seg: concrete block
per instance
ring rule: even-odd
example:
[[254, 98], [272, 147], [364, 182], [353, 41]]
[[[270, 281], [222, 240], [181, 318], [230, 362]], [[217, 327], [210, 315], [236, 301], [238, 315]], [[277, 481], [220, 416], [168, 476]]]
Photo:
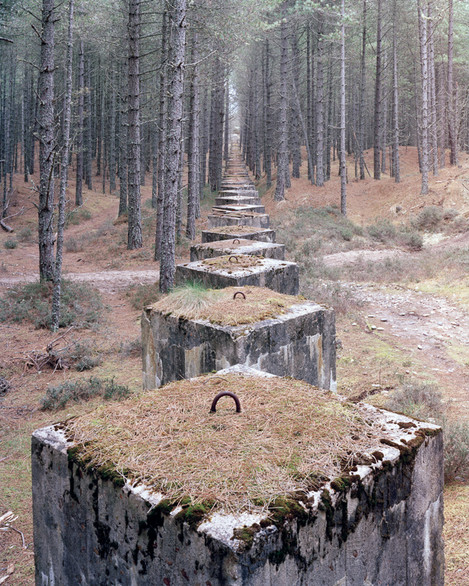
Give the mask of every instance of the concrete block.
[[[105, 468], [87, 465], [82, 450], [67, 422], [37, 430], [32, 436], [32, 471], [36, 584], [43, 586], [135, 585], [142, 586], [339, 586], [389, 585], [396, 586], [444, 586], [443, 513], [443, 446], [441, 430], [435, 426], [360, 404], [355, 406], [356, 415], [381, 431], [358, 464], [344, 471], [339, 478], [322, 478], [320, 486], [309, 491], [285, 495], [282, 508], [263, 509], [254, 506], [249, 510], [217, 510], [193, 521], [187, 510], [173, 504], [147, 482], [133, 480], [129, 470], [109, 474], [113, 461]], [[147, 415], [153, 419], [158, 416], [158, 400], [156, 396]], [[234, 375], [230, 374], [229, 389], [241, 395]], [[223, 430], [222, 426], [213, 436], [215, 442], [223, 443]], [[194, 379], [194, 386], [204, 388], [203, 379]], [[311, 472], [314, 478], [317, 464], [312, 461]], [[351, 453], [355, 450], [353, 438], [349, 438]], [[250, 376], [245, 371], [238, 376]]]
[[261, 213], [265, 213], [265, 208], [262, 204], [254, 205], [240, 205], [233, 204], [229, 205], [214, 206], [212, 209], [213, 212], [218, 212], [222, 213], [231, 212], [248, 212]]
[[238, 239], [228, 240], [227, 239], [203, 244], [193, 245], [190, 250], [190, 258], [191, 262], [226, 255], [259, 255], [268, 258], [280, 260], [285, 260], [285, 245], [262, 242], [246, 239]]
[[[236, 287], [247, 286], [265, 287], [284, 294], [297, 295], [299, 291], [299, 269], [296, 263], [268, 258], [258, 258], [253, 260], [252, 256], [244, 255], [226, 255], [193, 262], [176, 265], [175, 284], [179, 285], [189, 281], [198, 281], [208, 288], [218, 289], [232, 286]], [[244, 266], [247, 262], [250, 266]]]
[[234, 205], [238, 206], [239, 205], [243, 206], [248, 205], [262, 205], [259, 196], [229, 195], [224, 195], [216, 197], [215, 202], [215, 207], [228, 205], [230, 206]]
[[250, 226], [260, 228], [270, 228], [270, 219], [268, 214], [252, 212], [233, 212], [235, 211], [226, 213], [214, 212], [207, 215], [208, 228], [215, 228], [223, 226]]
[[275, 242], [275, 232], [270, 229], [253, 228], [250, 226], [235, 226], [231, 227], [227, 226], [217, 227], [210, 230], [204, 230], [201, 235], [202, 243], [206, 243], [221, 240], [238, 238], [239, 239], [243, 239], [256, 240], [266, 242]]
[[[274, 318], [262, 319], [252, 324], [226, 325], [212, 322], [208, 319], [181, 319], [178, 314], [167, 314], [151, 306], [145, 309], [142, 316], [143, 384], [145, 389], [156, 388], [173, 380], [188, 378], [237, 364], [244, 364], [261, 371], [283, 376], [292, 376], [323, 388], [335, 390], [336, 384], [335, 316], [333, 311], [309, 301], [296, 300], [288, 310]], [[249, 288], [238, 289], [245, 292], [249, 304]], [[238, 288], [229, 291], [231, 296]], [[238, 295], [237, 301], [244, 302]]]

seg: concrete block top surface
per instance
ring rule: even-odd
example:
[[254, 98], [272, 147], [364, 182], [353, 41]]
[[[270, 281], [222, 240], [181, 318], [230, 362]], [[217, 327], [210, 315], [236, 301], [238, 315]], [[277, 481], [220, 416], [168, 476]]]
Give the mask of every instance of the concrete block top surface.
[[145, 308], [146, 319], [150, 322], [154, 313], [162, 316], [188, 320], [198, 323], [210, 324], [212, 327], [226, 329], [235, 337], [251, 329], [276, 322], [286, 322], [298, 316], [319, 312], [334, 312], [332, 310], [305, 299], [301, 296], [287, 295], [266, 288], [251, 286], [227, 287], [221, 289], [207, 289], [199, 306], [194, 306], [186, 301], [182, 294], [180, 300], [178, 291], [169, 294], [154, 304], [150, 305]]
[[[337, 502], [347, 494], [360, 493], [357, 487], [378, 482], [379, 475], [392, 469], [399, 463], [411, 468], [421, 446], [441, 432], [439, 427], [360, 403], [352, 403], [332, 393], [320, 390], [302, 381], [278, 377], [236, 366], [217, 373], [171, 383], [157, 390], [144, 392], [120, 402], [109, 403], [62, 424], [41, 429], [33, 433], [34, 440], [62, 454], [67, 453], [69, 461], [113, 482], [122, 492], [132, 493], [162, 515], [186, 521], [198, 534], [205, 534], [236, 553], [252, 548], [255, 552], [286, 524], [302, 526], [306, 518], [328, 513], [342, 515]], [[441, 491], [441, 478], [427, 478], [425, 492], [429, 501], [435, 500]], [[399, 495], [388, 494], [386, 498], [399, 500]]]
[[296, 263], [288, 261], [254, 256], [249, 254], [234, 254], [220, 256], [178, 265], [201, 273], [210, 273], [237, 278], [247, 275], [251, 275], [264, 272], [268, 270], [279, 270], [296, 266]]
[[191, 261], [201, 260], [201, 259], [224, 255], [258, 255], [271, 258], [284, 259], [284, 253], [285, 245], [246, 239], [234, 238], [236, 239], [229, 239], [200, 244], [191, 247]]

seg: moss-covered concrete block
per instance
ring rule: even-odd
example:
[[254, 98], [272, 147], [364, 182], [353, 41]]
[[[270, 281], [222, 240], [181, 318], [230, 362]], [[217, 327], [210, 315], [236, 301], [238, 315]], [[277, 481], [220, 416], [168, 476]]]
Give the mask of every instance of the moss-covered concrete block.
[[228, 205], [230, 206], [234, 205], [236, 206], [257, 205], [261, 205], [260, 198], [256, 195], [252, 196], [238, 195], [235, 194], [231, 195], [219, 195], [215, 200], [215, 207]]
[[[269, 414], [269, 397], [279, 386], [275, 378], [263, 380], [245, 370], [237, 375], [229, 372], [184, 382], [178, 396], [177, 382], [170, 391], [172, 400], [159, 407], [165, 390], [141, 394], [108, 414], [103, 408], [71, 421], [37, 430], [32, 436], [32, 472], [36, 583], [42, 586], [134, 585], [143, 586], [285, 586], [444, 585], [443, 510], [443, 442], [440, 428], [362, 404], [350, 405], [314, 389], [292, 389], [291, 402], [301, 393], [301, 405], [322, 406], [306, 418], [300, 429], [290, 423], [288, 407]], [[283, 445], [301, 460], [301, 436], [322, 425], [321, 410], [344, 416], [341, 432], [334, 437], [335, 427], [318, 439], [316, 451], [301, 473], [310, 477], [310, 486], [296, 491], [300, 477], [293, 464], [278, 462], [281, 478], [290, 473], [293, 488], [273, 497], [268, 490], [248, 506], [217, 506], [218, 492], [214, 490], [210, 501], [167, 498], [160, 477], [177, 486], [182, 477], [177, 456], [182, 449], [188, 459], [187, 436], [181, 436], [177, 407], [178, 403], [195, 392], [208, 411], [197, 416], [197, 434], [204, 433], [204, 445], [195, 451], [201, 474], [221, 477], [220, 488], [231, 482], [239, 489], [238, 470], [243, 470], [246, 446], [232, 440], [234, 425], [249, 432], [255, 447], [259, 440], [255, 432], [266, 437], [262, 451], [252, 450], [250, 469], [264, 470], [271, 435], [282, 433]], [[345, 445], [351, 459], [335, 477], [323, 468], [321, 442], [327, 442], [332, 453]], [[229, 402], [208, 415], [213, 388], [221, 385], [239, 396], [242, 413], [236, 413]], [[153, 457], [157, 468], [144, 479], [133, 451], [143, 455], [162, 449], [163, 457]], [[265, 416], [253, 425], [249, 423], [250, 412], [245, 407], [257, 386], [263, 391], [257, 408], [265, 408]], [[155, 426], [147, 445], [140, 440], [134, 421], [144, 415]], [[204, 458], [205, 453], [225, 454], [232, 466], [219, 472], [220, 458]], [[176, 463], [162, 474], [158, 467], [173, 457]], [[280, 379], [282, 393], [296, 381]], [[357, 437], [354, 422], [360, 422], [364, 437]], [[110, 454], [104, 467], [99, 460], [100, 453]], [[102, 429], [102, 441], [95, 433]], [[240, 501], [233, 493], [233, 503]]]
[[[152, 306], [145, 309], [142, 316], [143, 377], [144, 388], [151, 389], [173, 380], [188, 378], [236, 364], [244, 364], [259, 370], [282, 376], [289, 376], [306, 381], [325, 389], [336, 389], [335, 315], [332, 309], [328, 309], [309, 301], [293, 299], [293, 303], [288, 309], [274, 317], [262, 318], [253, 323], [230, 325], [230, 311], [228, 302], [221, 323], [213, 323], [210, 318], [182, 319], [179, 313], [169, 313]], [[242, 304], [246, 303], [246, 310], [249, 316], [249, 293], [245, 301], [239, 295], [236, 301]], [[269, 299], [269, 292], [265, 292], [265, 298]]]
[[191, 262], [224, 255], [258, 255], [267, 258], [271, 258], [281, 260], [285, 260], [285, 245], [281, 244], [276, 244], [246, 239], [235, 239], [230, 240], [220, 240], [213, 242], [202, 244], [198, 244], [191, 247], [190, 254]]
[[207, 243], [222, 240], [231, 239], [236, 239], [255, 240], [265, 242], [275, 242], [275, 231], [268, 229], [255, 228], [248, 226], [222, 226], [220, 227], [202, 231], [201, 236], [202, 243]]
[[299, 268], [296, 263], [268, 258], [255, 258], [245, 255], [229, 255], [176, 265], [175, 284], [179, 285], [189, 281], [196, 281], [202, 283], [205, 287], [218, 289], [233, 286], [247, 286], [266, 287], [278, 292], [293, 295], [299, 294]]
[[221, 213], [232, 212], [246, 212], [265, 213], [265, 207], [260, 204], [249, 205], [245, 204], [231, 204], [229, 205], [219, 205], [213, 207], [212, 211], [216, 211]]

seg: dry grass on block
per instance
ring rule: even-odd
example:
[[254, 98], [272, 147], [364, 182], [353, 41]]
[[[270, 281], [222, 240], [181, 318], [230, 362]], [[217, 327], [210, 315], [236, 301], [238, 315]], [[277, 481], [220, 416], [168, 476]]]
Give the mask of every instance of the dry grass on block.
[[223, 234], [232, 235], [235, 237], [241, 234], [249, 234], [259, 232], [263, 232], [267, 229], [258, 228], [251, 226], [237, 226], [233, 227], [225, 226], [220, 226], [222, 227], [217, 227], [207, 230], [208, 232], [219, 233]]
[[[267, 288], [253, 287], [229, 287], [219, 290], [196, 288], [192, 286], [177, 289], [155, 304], [150, 308], [161, 313], [174, 315], [181, 318], [207, 320], [214, 324], [226, 326], [232, 326], [255, 323], [262, 320], [275, 318], [284, 313], [295, 304], [305, 301], [303, 297], [280, 294]], [[238, 294], [234, 300], [234, 294], [239, 291], [243, 293], [247, 299]]]
[[[320, 390], [304, 382], [291, 379], [250, 377], [240, 374], [202, 376], [196, 379], [174, 382], [155, 391], [150, 391], [117, 404], [108, 404], [68, 422], [68, 435], [80, 447], [79, 456], [94, 466], [112, 467], [126, 477], [143, 483], [174, 501], [189, 496], [193, 502], [214, 501], [215, 506], [237, 511], [250, 509], [254, 505], [266, 507], [277, 497], [317, 489], [318, 478], [325, 476], [332, 479], [379, 447], [381, 425], [372, 423], [359, 406], [339, 400], [332, 393]], [[212, 400], [222, 390], [234, 391], [239, 398], [242, 411], [237, 415], [232, 398], [225, 397], [219, 401], [216, 413], [209, 413]]]
[[252, 255], [226, 255], [207, 259], [202, 261], [202, 265], [206, 267], [210, 267], [211, 269], [227, 271], [246, 269], [263, 265], [262, 260]]

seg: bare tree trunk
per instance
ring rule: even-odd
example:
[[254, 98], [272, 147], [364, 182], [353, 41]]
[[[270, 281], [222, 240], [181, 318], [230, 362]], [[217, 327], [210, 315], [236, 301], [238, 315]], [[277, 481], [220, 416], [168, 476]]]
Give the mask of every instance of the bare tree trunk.
[[41, 54], [40, 61], [38, 123], [39, 135], [39, 155], [40, 177], [38, 215], [39, 265], [40, 281], [53, 281], [54, 275], [53, 240], [54, 176], [54, 154], [55, 150], [54, 131], [54, 27], [55, 21], [54, 0], [43, 0], [42, 11]]
[[428, 56], [427, 47], [428, 37], [427, 33], [428, 29], [426, 15], [423, 11], [421, 5], [421, 1], [417, 0], [417, 5], [419, 24], [420, 55], [421, 67], [421, 106], [422, 110], [421, 119], [421, 167], [422, 177], [421, 194], [424, 195], [428, 193], [428, 172], [429, 168], [428, 153], [428, 78]]
[[109, 126], [110, 137], [109, 138], [109, 170], [110, 192], [113, 193], [116, 189], [116, 112], [116, 77], [114, 64], [112, 64], [111, 91], [111, 110], [110, 114], [111, 118]]
[[[301, 158], [300, 137], [300, 113], [299, 109], [300, 103], [299, 97], [297, 94], [298, 102], [298, 106], [294, 97], [291, 109], [292, 117], [291, 131], [292, 159], [292, 175], [295, 179], [300, 177]], [[297, 91], [299, 90], [299, 59], [300, 61], [299, 52], [298, 41], [295, 31], [292, 34], [291, 46], [292, 64], [291, 70], [292, 82], [292, 86], [296, 87]]]
[[163, 237], [161, 249], [160, 279], [159, 286], [161, 291], [166, 293], [173, 287], [175, 270], [175, 230], [176, 210], [178, 194], [180, 156], [182, 133], [185, 41], [186, 29], [186, 0], [171, 0], [169, 25], [171, 29], [171, 42], [168, 77], [168, 123], [166, 147], [165, 199], [164, 206]]
[[346, 216], [346, 183], [347, 179], [346, 174], [346, 101], [345, 68], [345, 4], [343, 0], [341, 2], [341, 85], [340, 92], [341, 100], [340, 117], [341, 117], [340, 140], [340, 166], [341, 188], [341, 211], [342, 215]]
[[88, 189], [92, 190], [93, 186], [92, 185], [92, 111], [91, 88], [91, 56], [89, 53], [85, 63], [85, 76], [86, 80], [85, 101], [85, 108], [86, 118], [84, 138], [84, 163], [85, 179]]
[[374, 179], [381, 180], [381, 157], [382, 121], [382, 0], [377, 0], [377, 8], [378, 12], [377, 19], [377, 33], [376, 58], [375, 100], [374, 123]]
[[165, 143], [167, 136], [167, 76], [169, 43], [168, 38], [168, 16], [167, 7], [165, 3], [162, 19], [161, 64], [159, 90], [159, 115], [158, 113], [159, 127], [158, 160], [158, 181], [157, 212], [155, 242], [155, 260], [159, 260], [161, 255], [163, 232], [164, 202], [165, 198], [165, 175], [166, 171], [165, 160], [166, 152]]
[[188, 196], [187, 213], [186, 236], [191, 240], [195, 240], [195, 221], [198, 201], [200, 198], [200, 180], [199, 176], [200, 168], [200, 156], [199, 152], [200, 132], [200, 110], [199, 87], [199, 59], [198, 34], [195, 32], [192, 39], [192, 44], [191, 61], [193, 65], [192, 75], [190, 87], [190, 105], [189, 134], [188, 161]]
[[287, 114], [288, 104], [287, 87], [288, 65], [288, 30], [286, 20], [286, 1], [282, 5], [282, 17], [280, 33], [281, 37], [280, 77], [280, 87], [279, 106], [280, 110], [279, 121], [279, 140], [277, 158], [277, 182], [274, 197], [277, 202], [285, 199], [285, 191], [287, 184], [287, 175], [289, 174], [288, 163], [288, 137]]
[[272, 182], [272, 122], [271, 99], [271, 88], [272, 86], [270, 60], [270, 48], [268, 39], [266, 39], [265, 44], [265, 119], [264, 142], [264, 164], [266, 176], [266, 188], [270, 189]]
[[70, 145], [71, 112], [72, 90], [73, 43], [74, 0], [69, 0], [68, 34], [67, 43], [66, 65], [65, 69], [66, 73], [66, 83], [64, 99], [63, 124], [63, 148], [62, 152], [60, 186], [58, 214], [58, 223], [54, 282], [52, 298], [52, 305], [51, 328], [54, 332], [58, 330], [60, 321], [60, 309], [62, 274], [62, 268], [64, 237], [65, 221], [66, 192], [68, 180], [68, 172]]
[[392, 169], [394, 178], [396, 183], [400, 183], [400, 172], [399, 149], [399, 101], [398, 80], [397, 57], [397, 0], [394, 0], [393, 21], [393, 140], [392, 163]]
[[78, 127], [76, 147], [77, 148], [76, 157], [76, 182], [75, 205], [80, 207], [83, 203], [83, 197], [82, 193], [83, 185], [83, 155], [84, 133], [84, 94], [85, 90], [84, 69], [84, 41], [80, 39], [79, 54], [78, 93]]
[[141, 209], [140, 176], [141, 156], [140, 115], [139, 52], [140, 24], [140, 0], [130, 0], [129, 7], [128, 33], [129, 37], [128, 82], [129, 95], [128, 104], [128, 238], [127, 249], [133, 249], [142, 248]]
[[458, 165], [458, 160], [457, 132], [456, 123], [455, 94], [453, 75], [453, 56], [454, 34], [453, 29], [454, 21], [453, 0], [449, 0], [448, 5], [448, 62], [447, 81], [448, 103], [448, 136], [450, 152], [450, 165]]
[[128, 102], [126, 85], [124, 81], [128, 78], [127, 67], [124, 61], [121, 68], [120, 103], [120, 121], [119, 144], [119, 207], [118, 216], [120, 217], [127, 213], [128, 181]]
[[432, 1], [429, 0], [427, 6], [428, 30], [428, 55], [429, 77], [429, 92], [430, 114], [431, 121], [430, 130], [431, 149], [433, 173], [434, 175], [438, 175], [438, 144], [437, 121], [436, 85], [436, 77], [434, 51], [434, 26], [432, 10]]
[[323, 186], [325, 178], [324, 163], [324, 100], [324, 50], [323, 25], [321, 20], [318, 24], [317, 61], [316, 70], [316, 141], [316, 186]]

